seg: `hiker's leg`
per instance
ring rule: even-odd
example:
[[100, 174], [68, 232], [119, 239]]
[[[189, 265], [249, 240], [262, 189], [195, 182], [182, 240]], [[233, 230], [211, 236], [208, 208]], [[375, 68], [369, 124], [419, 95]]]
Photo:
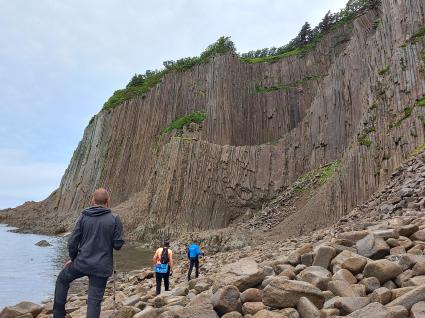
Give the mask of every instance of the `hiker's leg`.
[[73, 268], [72, 264], [63, 269], [59, 274], [56, 281], [53, 310], [53, 318], [64, 318], [66, 314], [65, 310], [65, 306], [69, 288], [71, 282], [85, 275]]
[[200, 277], [199, 276], [199, 259], [196, 259], [194, 263], [195, 263], [196, 278]]
[[87, 318], [99, 318], [101, 309], [101, 304], [104, 294], [107, 282], [107, 278], [103, 277], [89, 276], [89, 286], [87, 304]]
[[162, 276], [163, 275], [159, 273], [155, 273], [156, 279], [156, 294], [159, 295], [161, 291]]
[[188, 274], [188, 280], [192, 279], [191, 278], [192, 270], [193, 270], [194, 262], [191, 258], [190, 261], [190, 262]]
[[164, 285], [165, 291], [169, 291], [169, 280], [170, 272], [168, 271], [167, 273], [163, 274], [164, 280]]

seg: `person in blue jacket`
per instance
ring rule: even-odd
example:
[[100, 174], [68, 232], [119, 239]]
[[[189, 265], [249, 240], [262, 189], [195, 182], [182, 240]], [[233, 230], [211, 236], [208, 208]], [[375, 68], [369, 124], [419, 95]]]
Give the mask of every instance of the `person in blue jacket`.
[[191, 280], [191, 276], [194, 265], [195, 267], [195, 275], [197, 279], [199, 275], [199, 256], [204, 254], [197, 243], [197, 241], [193, 241], [189, 246], [187, 250], [187, 255], [190, 262], [190, 264], [188, 274], [188, 280]]

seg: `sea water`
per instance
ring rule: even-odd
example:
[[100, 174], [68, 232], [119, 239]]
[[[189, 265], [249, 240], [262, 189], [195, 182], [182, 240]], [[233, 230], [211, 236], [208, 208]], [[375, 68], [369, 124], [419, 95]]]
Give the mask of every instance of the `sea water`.
[[[64, 263], [68, 258], [66, 245], [67, 241], [66, 238], [31, 234], [22, 234], [13, 232], [14, 229], [0, 223], [0, 309], [8, 305], [14, 305], [21, 301], [30, 301], [39, 303], [44, 299], [53, 295], [55, 282], [56, 278]], [[125, 272], [149, 266], [152, 256], [151, 251], [136, 244], [126, 244], [123, 249], [116, 254], [117, 271], [121, 272]], [[41, 240], [47, 240], [52, 246], [42, 247], [34, 245]]]

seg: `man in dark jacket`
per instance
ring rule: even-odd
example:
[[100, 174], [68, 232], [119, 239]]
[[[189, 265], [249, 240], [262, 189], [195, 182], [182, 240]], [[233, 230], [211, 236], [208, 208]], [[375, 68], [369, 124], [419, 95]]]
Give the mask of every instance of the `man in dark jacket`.
[[58, 276], [56, 283], [53, 313], [53, 318], [61, 318], [65, 317], [65, 305], [70, 283], [76, 279], [85, 276], [89, 276], [89, 286], [87, 304], [87, 318], [98, 318], [100, 314], [101, 305], [108, 277], [113, 273], [113, 249], [118, 250], [124, 245], [123, 234], [123, 227], [119, 216], [113, 214], [109, 208], [109, 193], [104, 189], [97, 189], [94, 193], [92, 201], [92, 206], [83, 211], [77, 221], [74, 229], [68, 241], [68, 247], [70, 259]]

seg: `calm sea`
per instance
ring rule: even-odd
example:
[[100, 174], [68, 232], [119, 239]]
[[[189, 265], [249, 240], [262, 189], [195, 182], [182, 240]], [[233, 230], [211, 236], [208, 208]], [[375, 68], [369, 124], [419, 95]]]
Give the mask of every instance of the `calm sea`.
[[[31, 234], [22, 234], [11, 232], [11, 228], [0, 223], [0, 309], [7, 305], [13, 305], [23, 300], [32, 301], [37, 303], [41, 302], [45, 298], [53, 295], [56, 277], [67, 258], [66, 238], [48, 236]], [[124, 272], [149, 266], [152, 255], [151, 251], [141, 247], [136, 244], [126, 244], [122, 250], [117, 253], [117, 268], [119, 272]], [[39, 247], [34, 244], [41, 240], [46, 240], [53, 246], [45, 247]]]

